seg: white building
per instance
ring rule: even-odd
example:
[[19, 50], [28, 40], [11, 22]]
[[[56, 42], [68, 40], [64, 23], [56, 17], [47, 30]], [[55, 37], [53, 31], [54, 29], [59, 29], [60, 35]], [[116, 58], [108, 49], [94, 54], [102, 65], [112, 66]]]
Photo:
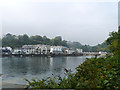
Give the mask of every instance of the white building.
[[22, 49], [14, 49], [12, 52], [12, 54], [23, 54]]
[[12, 48], [10, 47], [6, 47], [6, 49], [12, 51]]
[[51, 46], [50, 51], [50, 53], [55, 54], [59, 54], [63, 53], [63, 46]]
[[12, 48], [10, 47], [1, 47], [2, 50], [8, 50], [12, 51]]
[[8, 55], [6, 54], [11, 54], [12, 50], [12, 48], [10, 47], [3, 47], [2, 46], [1, 51], [0, 53], [4, 54]]
[[106, 52], [99, 52], [99, 54], [102, 56], [104, 56], [108, 53]]
[[77, 54], [78, 53], [82, 53], [82, 49], [76, 49]]
[[76, 52], [71, 48], [69, 48], [65, 50], [66, 55], [67, 54], [72, 54]]
[[50, 45], [43, 45], [39, 44], [37, 45], [24, 45], [22, 48], [22, 49], [25, 54], [49, 54], [50, 52]]
[[50, 52], [50, 45], [43, 45], [39, 44], [35, 46], [37, 47], [35, 49], [37, 54], [49, 54]]
[[36, 45], [23, 45], [22, 48], [23, 53], [26, 54], [35, 54]]

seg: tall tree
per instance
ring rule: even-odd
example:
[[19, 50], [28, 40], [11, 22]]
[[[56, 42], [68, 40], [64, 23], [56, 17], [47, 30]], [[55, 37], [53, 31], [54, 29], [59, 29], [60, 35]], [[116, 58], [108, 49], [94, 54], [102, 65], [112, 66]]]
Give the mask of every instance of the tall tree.
[[118, 61], [120, 62], [120, 27], [118, 31], [119, 32], [111, 32], [109, 36], [110, 36], [106, 41], [109, 46], [110, 51], [116, 56]]
[[61, 36], [59, 36], [55, 37], [55, 38], [51, 40], [52, 44], [57, 46], [58, 45], [62, 45], [62, 40]]

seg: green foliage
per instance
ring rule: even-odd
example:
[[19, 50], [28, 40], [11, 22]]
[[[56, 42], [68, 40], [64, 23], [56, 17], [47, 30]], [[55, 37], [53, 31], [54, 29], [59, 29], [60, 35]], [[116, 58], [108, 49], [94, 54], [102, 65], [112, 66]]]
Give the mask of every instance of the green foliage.
[[52, 39], [50, 39], [45, 36], [43, 36], [43, 37], [39, 35], [31, 36], [30, 37], [26, 34], [22, 35], [17, 35], [19, 36], [13, 35], [8, 33], [8, 34], [5, 35], [2, 39], [2, 46], [9, 46], [13, 48], [19, 48], [23, 46], [21, 45], [29, 45], [27, 44], [34, 45], [39, 44], [52, 45], [56, 45], [54, 46], [60, 45], [75, 49], [78, 48], [84, 49], [83, 50], [84, 52], [97, 51], [108, 51], [107, 49], [107, 45], [103, 43], [101, 44], [99, 44], [95, 46], [83, 45], [78, 42], [69, 42], [65, 40], [64, 39], [63, 41], [61, 36], [58, 36]]
[[8, 33], [8, 34], [5, 35], [2, 39], [2, 46], [4, 47], [5, 46], [9, 46], [13, 48], [19, 48], [23, 46], [21, 45], [30, 45], [28, 44], [33, 45], [39, 44], [52, 45], [60, 45], [67, 46], [67, 41], [63, 40], [62, 42], [62, 38], [60, 36], [53, 38], [55, 39], [50, 39], [45, 36], [43, 36], [43, 37], [38, 35], [32, 36], [29, 37], [27, 34], [21, 35], [18, 36], [14, 35]]
[[51, 40], [52, 44], [57, 46], [58, 45], [62, 45], [62, 40], [61, 36], [59, 36], [55, 37], [55, 38]]
[[120, 30], [119, 28], [118, 32], [112, 32], [108, 35], [110, 36], [106, 41], [109, 46], [109, 50], [116, 55], [119, 55], [120, 53]]
[[[18, 44], [16, 43], [18, 43], [15, 35], [8, 34], [2, 38], [2, 46], [6, 46], [14, 47], [15, 46], [15, 48]], [[13, 45], [14, 45], [14, 46], [13, 46]]]
[[116, 58], [118, 63], [120, 63], [120, 27], [118, 31], [119, 32], [111, 32], [109, 36], [110, 36], [106, 41], [109, 46], [109, 50], [118, 58]]
[[75, 48], [82, 48], [83, 45], [78, 42], [69, 42], [71, 41], [67, 42], [68, 46], [68, 47]]
[[101, 57], [96, 59], [94, 58], [90, 59], [86, 61], [81, 65], [78, 67], [77, 68], [77, 72], [75, 76], [76, 76], [77, 80], [78, 82], [79, 80], [79, 86], [78, 84], [77, 88], [87, 87], [85, 88], [102, 88], [111, 89], [111, 88], [115, 89], [120, 88], [119, 84], [120, 80], [119, 77], [120, 79], [119, 73], [120, 75], [120, 66], [119, 66], [120, 64], [116, 63], [116, 57], [107, 57], [105, 58]]
[[84, 63], [80, 65], [76, 68], [77, 72], [76, 73], [72, 73], [68, 70], [67, 70], [65, 75], [67, 75], [62, 78], [59, 76], [54, 76], [52, 79], [51, 77], [46, 79], [40, 80], [34, 80], [30, 81], [26, 79], [27, 82], [29, 83], [28, 88], [41, 89], [45, 88], [47, 89], [51, 89], [49, 88], [56, 89], [54, 88], [59, 89], [59, 88], [64, 89], [72, 89], [89, 88], [97, 88], [114, 89], [119, 89], [120, 87], [119, 83], [120, 81], [120, 64], [118, 63], [116, 63], [116, 57], [114, 56], [115, 57], [109, 56], [104, 57], [87, 59]]
[[100, 51], [107, 52], [109, 51], [107, 47], [109, 46], [105, 43], [107, 42], [103, 42], [102, 44], [95, 45], [97, 46], [84, 45], [83, 45], [78, 42], [68, 42], [67, 45], [68, 43], [68, 47], [72, 48], [76, 49], [74, 48], [79, 48], [83, 49], [83, 52], [96, 52]]
[[32, 79], [32, 81], [27, 80], [29, 79], [25, 79], [28, 83], [30, 85], [27, 85], [28, 88], [41, 89], [39, 88], [43, 89], [50, 88], [48, 89], [56, 88], [60, 89], [61, 88], [73, 88], [75, 84], [72, 83], [74, 80], [73, 76], [75, 75], [70, 73], [71, 72], [66, 72], [68, 78], [67, 79], [65, 75], [62, 79], [58, 74], [58, 76], [54, 76], [53, 78], [50, 77], [46, 79], [38, 80]]
[[108, 46], [106, 42], [101, 43], [103, 44], [99, 44], [97, 45], [92, 47], [92, 51], [98, 51], [109, 52]]

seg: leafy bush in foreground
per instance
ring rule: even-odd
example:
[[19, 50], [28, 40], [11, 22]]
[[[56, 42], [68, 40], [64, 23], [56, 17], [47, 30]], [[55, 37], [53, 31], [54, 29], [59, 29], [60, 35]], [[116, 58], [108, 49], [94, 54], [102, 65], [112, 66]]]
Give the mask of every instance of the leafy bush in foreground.
[[66, 89], [70, 88], [74, 89], [85, 88], [102, 88], [111, 89], [111, 88], [115, 89], [119, 89], [120, 87], [119, 83], [120, 81], [120, 64], [115, 62], [117, 61], [117, 60], [115, 56], [111, 57], [113, 56], [108, 56], [104, 57], [87, 59], [84, 63], [80, 65], [76, 68], [77, 72], [73, 74], [74, 73], [69, 72], [69, 70], [66, 71], [67, 77], [65, 75], [64, 78], [62, 78], [59, 76], [54, 76], [54, 78], [50, 78], [52, 77], [45, 79], [39, 80], [35, 80], [33, 79], [30, 83], [30, 81], [26, 79], [27, 82], [29, 83], [28, 88], [32, 88], [36, 89], [41, 88], [68, 88]]
[[75, 88], [105, 88], [109, 89], [114, 88], [120, 88], [119, 84], [120, 80], [120, 66], [119, 66], [120, 64], [116, 63], [116, 57], [107, 57], [105, 58], [101, 57], [97, 59], [93, 58], [86, 61], [81, 65], [78, 67], [77, 68], [77, 74], [76, 72], [75, 77], [78, 82]]

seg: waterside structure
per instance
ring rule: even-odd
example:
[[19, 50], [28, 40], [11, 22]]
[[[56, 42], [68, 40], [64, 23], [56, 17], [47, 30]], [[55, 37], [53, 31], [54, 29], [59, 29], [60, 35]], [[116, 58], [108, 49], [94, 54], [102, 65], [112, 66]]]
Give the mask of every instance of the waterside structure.
[[13, 49], [10, 47], [0, 47], [0, 55], [3, 56], [77, 56], [86, 55], [84, 56], [89, 55], [101, 55], [103, 56], [107, 54], [113, 55], [112, 54], [105, 52], [83, 52], [83, 50], [79, 48], [75, 49], [62, 46], [56, 46], [44, 45], [38, 44], [36, 45], [24, 45], [20, 48], [17, 48]]
[[44, 45], [39, 44], [35, 45], [24, 45], [20, 48], [18, 48], [12, 49], [11, 47], [7, 48], [9, 47], [1, 47], [0, 49], [1, 53], [0, 54], [3, 56], [22, 56], [20, 55], [25, 56], [69, 56], [74, 55], [72, 56], [77, 55], [82, 55], [82, 48], [81, 50], [80, 48], [81, 52], [80, 51], [78, 52], [76, 48], [76, 50], [71, 48], [69, 48], [62, 46], [56, 46]]

